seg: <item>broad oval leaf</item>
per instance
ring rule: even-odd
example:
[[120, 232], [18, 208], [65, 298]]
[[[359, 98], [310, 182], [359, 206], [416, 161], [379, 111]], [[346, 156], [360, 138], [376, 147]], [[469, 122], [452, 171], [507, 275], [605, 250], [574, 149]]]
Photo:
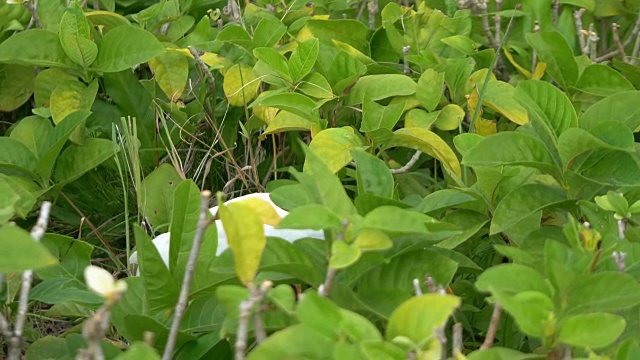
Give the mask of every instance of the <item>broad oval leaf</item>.
[[567, 345], [585, 348], [600, 348], [608, 346], [616, 340], [623, 332], [626, 326], [626, 322], [624, 318], [620, 316], [606, 313], [592, 313], [572, 316], [564, 320], [558, 333], [556, 340]]
[[380, 74], [376, 75], [369, 75], [361, 77], [356, 83], [350, 91], [345, 101], [345, 105], [356, 105], [362, 103], [365, 96], [374, 101], [396, 96], [402, 96], [415, 94], [416, 88], [416, 83], [409, 77], [405, 75], [393, 74]]
[[392, 104], [385, 106], [379, 104], [365, 96], [362, 105], [362, 121], [360, 131], [365, 132], [369, 132], [381, 129], [393, 130], [394, 127], [399, 120], [404, 110], [404, 103]]
[[525, 125], [529, 120], [526, 109], [521, 106], [515, 99], [515, 89], [508, 83], [500, 81], [490, 81], [487, 85], [483, 99], [483, 105], [498, 112], [509, 120], [519, 125]]
[[10, 65], [0, 64], [0, 111], [5, 112], [10, 112], [18, 108], [26, 102], [30, 98], [34, 91], [36, 76], [35, 70], [31, 67], [16, 65]]
[[317, 59], [319, 51], [319, 43], [318, 39], [314, 38], [306, 41], [298, 45], [297, 49], [291, 54], [288, 65], [292, 81], [296, 83], [307, 75], [311, 70]]
[[529, 114], [545, 124], [554, 131], [556, 138], [562, 134], [562, 132], [568, 129], [577, 127], [578, 121], [576, 112], [570, 100], [564, 93], [554, 86], [547, 82], [535, 80], [528, 80], [520, 83], [516, 89], [515, 94], [515, 98], [528, 110]]
[[330, 128], [321, 131], [314, 136], [309, 146], [319, 158], [323, 160], [330, 170], [335, 173], [352, 161], [351, 150], [360, 147], [364, 145], [360, 137], [356, 134], [352, 128], [348, 127]]
[[28, 232], [13, 224], [0, 226], [0, 244], [2, 251], [0, 254], [0, 272], [7, 274], [28, 270], [34, 270], [46, 267], [57, 263], [57, 259], [50, 253], [44, 245], [32, 238]]
[[441, 161], [447, 171], [458, 178], [462, 178], [460, 164], [456, 155], [446, 142], [436, 134], [426, 129], [420, 128], [403, 128], [395, 131], [387, 147], [392, 147], [397, 146], [406, 147], [421, 151], [428, 154], [438, 160]]
[[252, 68], [244, 64], [237, 64], [226, 70], [223, 83], [223, 90], [230, 104], [234, 106], [244, 106], [256, 97], [260, 83], [260, 82], [253, 73]]
[[156, 38], [153, 34], [139, 27], [131, 26], [120, 26], [111, 30], [105, 34], [100, 43], [98, 55], [95, 61], [92, 65], [93, 69], [103, 72], [116, 72], [128, 69], [134, 66], [148, 61], [164, 52], [165, 48]]
[[640, 125], [640, 109], [637, 105], [640, 101], [640, 91], [630, 91], [618, 93], [605, 98], [599, 101], [587, 109], [582, 115], [579, 120], [579, 126], [584, 129], [589, 130], [603, 122], [612, 121], [620, 122], [629, 127], [632, 131], [636, 131]]
[[0, 44], [0, 63], [25, 65], [26, 66], [57, 67], [73, 68], [77, 65], [67, 56], [61, 45], [57, 34], [50, 31], [39, 29], [31, 29], [25, 31], [19, 32], [11, 36]]
[[435, 110], [442, 96], [444, 81], [444, 72], [437, 72], [432, 69], [426, 69], [417, 82], [416, 96], [422, 106], [429, 112]]
[[154, 75], [155, 81], [166, 96], [173, 102], [177, 102], [182, 95], [187, 81], [189, 70], [189, 66], [187, 58], [183, 54], [173, 51], [169, 51], [149, 60], [149, 66]]
[[445, 323], [454, 310], [460, 303], [460, 299], [455, 296], [435, 294], [427, 294], [415, 297], [406, 301], [397, 308], [390, 316], [386, 334], [386, 338], [390, 341], [397, 337], [401, 336], [409, 338], [415, 344], [422, 344], [434, 335], [434, 331], [443, 324]]
[[566, 89], [577, 82], [579, 73], [578, 65], [574, 57], [573, 51], [561, 33], [557, 31], [542, 31], [540, 32], [526, 34], [527, 41], [536, 51], [541, 61], [547, 63], [547, 71], [558, 83], [562, 88]]
[[609, 96], [620, 92], [629, 91], [634, 91], [635, 89], [631, 83], [621, 74], [612, 68], [602, 64], [592, 64], [584, 69], [576, 85], [577, 88], [582, 92], [598, 96]]
[[95, 138], [88, 138], [83, 145], [78, 145], [72, 144], [59, 156], [54, 177], [56, 182], [65, 183], [75, 180], [87, 172], [93, 169], [105, 161], [114, 156], [114, 150], [112, 142], [110, 140]]

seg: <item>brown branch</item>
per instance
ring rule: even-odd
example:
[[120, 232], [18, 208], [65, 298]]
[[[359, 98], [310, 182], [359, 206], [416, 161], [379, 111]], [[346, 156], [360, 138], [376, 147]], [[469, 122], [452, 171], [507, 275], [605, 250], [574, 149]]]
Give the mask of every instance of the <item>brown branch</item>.
[[480, 348], [481, 350], [488, 349], [492, 347], [494, 342], [496, 333], [499, 325], [501, 314], [502, 309], [498, 302], [494, 303], [494, 307], [490, 322], [485, 339], [483, 343]]
[[[22, 336], [29, 300], [29, 294], [33, 278], [33, 270], [27, 270], [22, 273], [22, 281], [16, 318], [12, 336], [9, 340], [8, 359], [19, 359], [20, 353], [22, 342]], [[31, 236], [37, 243], [43, 237], [48, 225], [50, 215], [50, 211], [52, 206], [51, 202], [46, 201], [42, 203], [40, 213], [36, 223], [31, 232]]]
[[181, 289], [178, 301], [175, 307], [174, 317], [162, 359], [165, 360], [170, 360], [176, 344], [181, 320], [187, 307], [190, 287], [195, 271], [198, 256], [205, 231], [212, 222], [207, 218], [211, 193], [207, 190], [201, 192], [200, 214], [197, 229], [186, 266]]
[[619, 34], [619, 30], [620, 26], [616, 23], [612, 23], [612, 33], [614, 42], [616, 45], [618, 49], [618, 51], [622, 59], [625, 63], [629, 63], [628, 58], [627, 60], [624, 48], [624, 47], [620, 39]]
[[[251, 317], [251, 313], [254, 307], [262, 302], [266, 294], [274, 284], [270, 281], [264, 281], [259, 288], [258, 288], [250, 282], [247, 286], [250, 292], [248, 299], [241, 302], [240, 307], [240, 313], [237, 336], [235, 344], [235, 360], [244, 360], [247, 346], [247, 342], [249, 326], [249, 321]], [[261, 337], [266, 335], [262, 334], [256, 334]]]

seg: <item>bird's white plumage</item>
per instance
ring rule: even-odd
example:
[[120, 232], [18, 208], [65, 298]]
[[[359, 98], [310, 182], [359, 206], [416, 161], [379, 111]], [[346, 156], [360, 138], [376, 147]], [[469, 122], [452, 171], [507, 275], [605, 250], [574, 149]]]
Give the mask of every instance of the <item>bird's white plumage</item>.
[[[309, 238], [324, 239], [324, 235], [322, 231], [306, 229], [301, 230], [287, 229], [277, 229], [272, 226], [265, 224], [264, 229], [265, 236], [270, 237], [276, 237], [281, 238], [291, 243], [302, 238]], [[152, 242], [159, 252], [163, 261], [168, 267], [169, 263], [170, 233], [163, 233], [154, 238]], [[229, 200], [228, 203], [246, 200], [250, 198], [258, 198], [270, 204], [281, 218], [287, 216], [288, 212], [274, 204], [271, 200], [268, 193], [254, 193]], [[216, 220], [215, 224], [217, 228], [218, 236], [218, 246], [216, 250], [216, 255], [220, 255], [225, 250], [229, 247], [226, 233], [222, 224], [221, 220]], [[130, 256], [130, 263], [134, 264], [138, 263], [137, 251]], [[217, 215], [218, 205], [209, 210], [213, 215]]]

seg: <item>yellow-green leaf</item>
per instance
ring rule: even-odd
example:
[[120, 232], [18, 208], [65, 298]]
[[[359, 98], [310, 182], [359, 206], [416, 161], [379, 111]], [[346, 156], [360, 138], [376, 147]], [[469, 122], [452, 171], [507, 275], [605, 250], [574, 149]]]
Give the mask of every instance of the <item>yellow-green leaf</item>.
[[400, 305], [390, 316], [386, 336], [388, 341], [398, 337], [404, 337], [410, 339], [413, 344], [421, 344], [426, 340], [432, 337], [435, 330], [443, 324], [460, 303], [460, 299], [454, 296], [435, 294], [427, 294], [411, 298]]
[[367, 228], [360, 231], [357, 236], [355, 240], [355, 244], [362, 250], [385, 250], [391, 248], [393, 245], [391, 238], [382, 231], [377, 229]]
[[395, 147], [397, 146], [410, 148], [421, 151], [430, 155], [440, 161], [444, 166], [445, 170], [459, 179], [461, 176], [461, 169], [458, 159], [456, 155], [446, 142], [433, 132], [423, 128], [403, 128], [395, 131], [393, 137], [387, 147]]
[[243, 64], [236, 64], [227, 70], [224, 75], [223, 88], [226, 97], [231, 105], [236, 106], [243, 106], [255, 98], [257, 93], [260, 82], [255, 76], [251, 67]]
[[525, 125], [528, 121], [528, 114], [525, 108], [520, 105], [515, 99], [514, 96], [515, 88], [506, 82], [498, 81], [490, 81], [487, 86], [483, 99], [483, 105], [488, 107], [501, 114], [511, 121], [519, 125]]
[[148, 62], [151, 70], [153, 72], [155, 80], [159, 87], [172, 102], [176, 102], [181, 96], [184, 90], [188, 76], [189, 69], [187, 57], [177, 52], [168, 51], [152, 59]]
[[52, 92], [50, 96], [50, 109], [54, 123], [58, 124], [60, 122], [68, 115], [79, 110], [89, 110], [91, 107], [95, 98], [98, 88], [98, 83], [95, 79], [89, 86], [85, 87], [80, 81], [64, 82], [57, 86]]
[[333, 269], [338, 269], [345, 268], [353, 264], [360, 258], [361, 254], [360, 248], [355, 244], [349, 244], [343, 241], [335, 241], [332, 246], [331, 258], [329, 262], [329, 267]]
[[445, 131], [458, 129], [460, 122], [462, 122], [465, 116], [465, 112], [459, 105], [453, 104], [448, 104], [440, 111], [435, 121], [434, 126], [439, 129]]
[[[261, 136], [278, 133], [290, 131], [310, 131], [313, 123], [307, 119], [303, 117], [293, 113], [286, 111], [282, 110], [270, 121], [265, 131]], [[273, 109], [268, 107], [267, 109]]]
[[264, 228], [262, 223], [260, 217], [251, 205], [240, 202], [233, 202], [219, 207], [219, 214], [227, 236], [229, 246], [233, 252], [235, 263], [236, 272], [242, 283], [246, 285], [253, 280], [260, 264], [262, 253], [266, 245], [266, 239], [264, 233]]
[[329, 168], [334, 174], [347, 164], [352, 161], [351, 149], [364, 145], [361, 139], [356, 134], [352, 127], [343, 127], [341, 128], [332, 128], [324, 130], [315, 135], [309, 146], [313, 151]]
[[236, 203], [247, 205], [253, 209], [256, 213], [260, 219], [263, 224], [267, 224], [272, 226], [276, 226], [280, 222], [281, 218], [271, 204], [259, 198], [255, 197], [250, 197]]

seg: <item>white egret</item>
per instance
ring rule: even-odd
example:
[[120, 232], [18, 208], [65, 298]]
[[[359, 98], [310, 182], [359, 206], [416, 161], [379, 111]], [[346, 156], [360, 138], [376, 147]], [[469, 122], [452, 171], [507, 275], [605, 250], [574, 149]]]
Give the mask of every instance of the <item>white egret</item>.
[[[264, 234], [268, 237], [276, 237], [281, 238], [291, 243], [302, 238], [314, 238], [324, 240], [324, 232], [307, 229], [300, 230], [288, 229], [277, 229], [270, 225], [264, 224]], [[152, 242], [159, 252], [164, 263], [169, 266], [170, 233], [163, 233], [154, 238]], [[255, 193], [246, 195], [227, 201], [227, 203], [238, 202], [252, 198], [258, 198], [270, 204], [281, 218], [287, 216], [288, 212], [274, 204], [271, 200], [268, 193]], [[220, 255], [225, 250], [229, 247], [227, 236], [221, 221], [222, 220], [215, 220], [218, 234], [218, 246], [216, 250], [216, 255]], [[130, 263], [134, 264], [138, 264], [137, 250], [130, 256]], [[209, 210], [213, 215], [217, 215], [218, 205]]]

